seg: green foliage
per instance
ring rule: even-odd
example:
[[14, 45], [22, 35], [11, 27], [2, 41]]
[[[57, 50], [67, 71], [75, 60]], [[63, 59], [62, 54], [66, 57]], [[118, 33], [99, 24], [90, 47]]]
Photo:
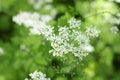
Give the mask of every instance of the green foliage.
[[[25, 11], [36, 12], [44, 14], [50, 14], [49, 10], [45, 10], [44, 8], [38, 9], [39, 10], [34, 9], [32, 5], [29, 5], [27, 0], [0, 0], [0, 48], [3, 48], [4, 52], [4, 54], [0, 54], [0, 80], [23, 80], [27, 77], [29, 73], [33, 72], [36, 70], [40, 71], [46, 74], [46, 76], [51, 78], [51, 80], [120, 80], [120, 32], [116, 34], [111, 33], [109, 28], [115, 25], [110, 22], [116, 13], [120, 13], [119, 6], [120, 3], [112, 2], [108, 0], [53, 0], [53, 3], [49, 3], [57, 10], [57, 13], [53, 20], [48, 23], [49, 24], [53, 26], [55, 26], [55, 30], [58, 30], [58, 25], [62, 26], [66, 25], [66, 22], [72, 17], [76, 17], [74, 18], [79, 19], [82, 21], [82, 25], [81, 25], [83, 30], [90, 25], [95, 25], [101, 32], [99, 37], [95, 39], [91, 39], [91, 43], [94, 47], [94, 51], [92, 52], [86, 57], [81, 61], [73, 56], [74, 55], [67, 55], [67, 54], [63, 57], [55, 57], [50, 54], [49, 51], [51, 49], [50, 42], [48, 41], [42, 36], [29, 35], [29, 29], [27, 28], [23, 25], [20, 26], [16, 24], [12, 21], [12, 17], [21, 11]], [[119, 32], [120, 30], [120, 25], [116, 25], [119, 29]]]

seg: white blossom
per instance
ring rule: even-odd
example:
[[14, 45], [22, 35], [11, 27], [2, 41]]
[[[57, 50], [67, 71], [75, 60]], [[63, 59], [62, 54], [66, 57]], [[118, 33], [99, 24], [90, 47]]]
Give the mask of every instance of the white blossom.
[[120, 13], [118, 13], [115, 15], [117, 16], [112, 19], [112, 23], [115, 24], [120, 25]]
[[120, 23], [120, 18], [113, 18], [112, 21], [112, 23], [117, 24], [119, 25]]
[[110, 28], [110, 31], [115, 34], [117, 34], [119, 30], [116, 26], [114, 26]]
[[40, 9], [42, 7], [44, 7], [42, 6], [46, 3], [51, 3], [53, 1], [51, 0], [28, 0], [28, 2], [31, 6], [32, 4], [35, 9]]
[[20, 46], [20, 50], [23, 51], [29, 52], [28, 51], [30, 50], [25, 46], [27, 45], [21, 44]]
[[[77, 56], [80, 60], [81, 59], [89, 54], [87, 53], [93, 51], [93, 47], [89, 44], [89, 40], [90, 42], [88, 35], [83, 33], [84, 32], [80, 31], [80, 24], [79, 22], [81, 21], [78, 21], [75, 19], [72, 18], [68, 21], [69, 27], [65, 26], [63, 27], [59, 27], [58, 32], [59, 30], [59, 34], [57, 35], [53, 34], [55, 35], [50, 39], [51, 45], [53, 49], [49, 51], [49, 52], [53, 54], [53, 56], [64, 56], [62, 55], [70, 53], [73, 54], [76, 58]], [[92, 29], [92, 34], [89, 35], [94, 36], [96, 36], [97, 38], [99, 31], [96, 30], [96, 28], [90, 28], [91, 31]], [[94, 31], [94, 35], [93, 33]], [[78, 23], [75, 23], [76, 22]]]
[[26, 12], [20, 12], [18, 15], [14, 16], [13, 17], [13, 21], [20, 25], [23, 24], [27, 27], [32, 27], [37, 25], [41, 25], [40, 24], [39, 22], [43, 22], [44, 23], [49, 21], [52, 20], [52, 17], [48, 15], [41, 15], [35, 12], [34, 13]]
[[83, 48], [88, 52], [93, 52], [94, 51], [94, 47], [89, 44], [90, 45], [87, 45]]
[[50, 78], [46, 78], [46, 74], [41, 73], [43, 72], [34, 71], [34, 72], [29, 74], [29, 75], [31, 79], [26, 78], [23, 80], [50, 80]]
[[80, 28], [81, 21], [79, 20], [74, 19], [76, 18], [70, 18], [72, 19], [68, 20], [68, 22], [70, 26], [70, 28], [77, 28], [75, 27]]
[[44, 10], [50, 11], [49, 12], [52, 17], [55, 17], [57, 13], [57, 10], [51, 5], [46, 5], [45, 7], [44, 5]]
[[46, 36], [44, 37], [47, 37], [52, 34], [53, 31], [52, 30], [53, 28], [49, 26], [46, 26], [46, 23], [51, 20], [52, 20], [52, 17], [48, 15], [41, 15], [37, 13], [23, 12], [21, 12], [21, 13], [13, 17], [13, 21], [20, 25], [22, 24], [26, 25], [24, 26], [30, 28], [30, 33], [33, 34], [38, 35], [42, 34]]
[[49, 11], [50, 15], [53, 17], [55, 17], [56, 13], [57, 15], [57, 10], [50, 4], [54, 1], [52, 0], [28, 0], [28, 3], [34, 7], [34, 9], [39, 10], [37, 9], [42, 9], [48, 11]]
[[[54, 32], [54, 28], [46, 24], [47, 21], [42, 19], [38, 19], [37, 17], [33, 19], [34, 18], [31, 18], [33, 16], [32, 13], [30, 18], [30, 16], [28, 13], [29, 17], [29, 19], [27, 16], [27, 19], [22, 21], [22, 19], [19, 20], [19, 15], [18, 15], [15, 17], [13, 17], [13, 22], [14, 20], [17, 24], [18, 23], [20, 22], [16, 22], [21, 20], [21, 23], [19, 24], [23, 24], [27, 26], [31, 26], [30, 28], [30, 32], [35, 35], [43, 35], [49, 42], [50, 40], [50, 42], [52, 49], [48, 51], [54, 56], [63, 56], [65, 54], [73, 54], [74, 56], [79, 58], [80, 59], [81, 59], [86, 56], [87, 56], [89, 51], [88, 48], [89, 43], [90, 45], [89, 41], [90, 43], [89, 37], [95, 37], [93, 36], [98, 37], [99, 31], [94, 27], [87, 28], [86, 33], [84, 33], [84, 32], [80, 30], [80, 24], [81, 24], [80, 20], [76, 20], [75, 18], [72, 18], [69, 20], [68, 21], [69, 26], [66, 26], [66, 25], [62, 27], [62, 26], [57, 27], [59, 28], [58, 30], [58, 34], [55, 34]], [[33, 23], [34, 23], [34, 25], [32, 24], [26, 25], [28, 24], [27, 22], [26, 24], [27, 20]], [[22, 18], [24, 16], [23, 14]], [[18, 18], [16, 18], [17, 16]], [[18, 21], [15, 21], [16, 20]]]
[[100, 32], [100, 31], [95, 28], [97, 27], [87, 27], [86, 32], [87, 35], [91, 37], [98, 37], [98, 36]]

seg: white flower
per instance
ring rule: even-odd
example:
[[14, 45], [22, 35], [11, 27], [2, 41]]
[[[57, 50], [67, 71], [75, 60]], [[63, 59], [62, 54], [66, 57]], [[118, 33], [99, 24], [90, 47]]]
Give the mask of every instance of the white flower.
[[98, 36], [100, 32], [100, 31], [95, 28], [97, 27], [87, 27], [86, 32], [87, 35], [91, 37], [98, 37]]
[[36, 71], [34, 72], [29, 74], [29, 76], [32, 78], [30, 79], [26, 78], [23, 80], [50, 80], [50, 78], [46, 78], [46, 75], [41, 72]]
[[34, 7], [34, 9], [38, 10], [39, 8], [39, 10], [42, 9], [48, 11], [49, 11], [50, 15], [53, 17], [55, 17], [56, 13], [57, 15], [57, 10], [51, 5], [53, 4], [49, 4], [53, 2], [53, 0], [28, 0], [28, 3]]
[[115, 24], [120, 25], [120, 13], [117, 13], [116, 16], [118, 17], [114, 17], [112, 20], [112, 23]]
[[18, 15], [14, 16], [13, 17], [13, 21], [20, 25], [23, 24], [27, 27], [32, 27], [37, 25], [37, 26], [41, 24], [38, 22], [42, 22], [45, 23], [51, 20], [52, 20], [52, 16], [46, 15], [41, 15], [35, 12], [34, 13], [26, 12], [20, 12]]
[[20, 46], [20, 50], [28, 52], [30, 50], [25, 46], [27, 45], [21, 44]]
[[53, 1], [51, 0], [28, 0], [28, 2], [31, 6], [32, 4], [35, 9], [39, 9], [42, 8], [45, 3], [51, 3]]
[[[85, 34], [81, 31], [80, 30], [80, 24], [79, 26], [80, 22], [79, 24], [80, 21], [75, 20], [77, 19], [72, 18], [67, 22], [69, 23], [69, 27], [66, 26], [62, 27], [59, 26], [59, 30], [58, 28], [59, 34], [57, 35], [53, 34], [55, 35], [51, 37], [53, 38], [50, 39], [51, 45], [53, 49], [48, 52], [53, 54], [53, 56], [64, 56], [62, 55], [70, 53], [73, 54], [76, 58], [77, 56], [80, 60], [81, 59], [89, 54], [87, 53], [93, 51], [93, 47], [91, 45], [90, 47], [89, 40], [90, 42], [89, 38], [90, 36], [88, 38], [87, 34]], [[93, 36], [98, 36], [99, 31], [96, 30], [96, 28], [90, 28], [89, 32], [91, 29], [92, 31], [91, 30], [92, 34], [89, 35]], [[94, 31], [94, 35], [93, 33]], [[76, 22], [78, 23], [75, 23]]]
[[44, 5], [44, 10], [48, 10], [47, 11], [49, 10], [50, 15], [54, 17], [56, 16], [57, 12], [57, 10], [51, 5], [46, 5], [45, 7]]
[[119, 26], [120, 22], [120, 18], [113, 18], [112, 21], [113, 24], [118, 24]]
[[0, 55], [4, 54], [4, 52], [3, 48], [0, 47]]
[[70, 18], [72, 19], [68, 20], [68, 22], [70, 26], [70, 28], [80, 28], [81, 21], [79, 20], [74, 19], [76, 18]]
[[19, 24], [19, 25], [24, 24], [25, 26], [30, 28], [30, 33], [33, 34], [38, 35], [42, 34], [43, 35], [47, 38], [48, 36], [52, 34], [53, 31], [51, 30], [54, 29], [50, 26], [47, 26], [46, 23], [51, 20], [52, 20], [52, 17], [48, 15], [41, 15], [37, 13], [23, 12], [21, 12], [21, 13], [13, 17], [13, 21]]
[[93, 52], [94, 51], [94, 47], [89, 44], [90, 45], [87, 45], [84, 47], [85, 51], [89, 52]]
[[115, 34], [117, 34], [119, 30], [116, 26], [114, 26], [110, 28], [110, 31]]
[[35, 24], [37, 23], [35, 22], [39, 20], [40, 16], [38, 13], [33, 13], [33, 14], [29, 12], [20, 12], [18, 15], [14, 16], [13, 17], [13, 21], [20, 25], [23, 24], [27, 27], [33, 26]]

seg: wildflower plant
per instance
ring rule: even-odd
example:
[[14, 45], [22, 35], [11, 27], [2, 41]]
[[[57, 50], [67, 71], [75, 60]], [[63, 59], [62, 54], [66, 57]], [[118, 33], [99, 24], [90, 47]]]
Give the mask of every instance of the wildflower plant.
[[[119, 79], [120, 68], [119, 67], [120, 62], [119, 58], [120, 48], [120, 38], [119, 33], [120, 19], [120, 15], [115, 13], [119, 13], [119, 2], [108, 0], [51, 0], [0, 0], [0, 58], [0, 80], [58, 80], [99, 80], [97, 79], [103, 80], [107, 80], [111, 79], [114, 80]], [[17, 16], [16, 13], [20, 13]], [[34, 71], [37, 69], [39, 71]], [[103, 72], [100, 71], [105, 71]]]
[[25, 12], [18, 14], [19, 15], [13, 17], [13, 21], [21, 25], [22, 24], [23, 24], [27, 27], [30, 27], [30, 33], [34, 34], [35, 35], [40, 35], [40, 34], [44, 36], [46, 39], [46, 40], [50, 41], [50, 42], [52, 49], [48, 51], [54, 56], [61, 56], [61, 57], [65, 54], [72, 54], [76, 57], [77, 57], [82, 60], [82, 58], [88, 55], [88, 51], [87, 51], [86, 47], [90, 45], [90, 39], [91, 35], [93, 37], [98, 37], [98, 34], [101, 32], [95, 28], [97, 27], [93, 27], [87, 28], [85, 32], [82, 32], [80, 28], [81, 28], [81, 21], [79, 20], [74, 19], [76, 18], [70, 18], [66, 24], [68, 24], [68, 26], [66, 25], [62, 27], [63, 26], [59, 26], [58, 33], [59, 34], [55, 34], [54, 31], [54, 27], [50, 27], [52, 26], [45, 24], [49, 21], [52, 20], [50, 16], [43, 15], [39, 15], [36, 13], [31, 14], [27, 12]]

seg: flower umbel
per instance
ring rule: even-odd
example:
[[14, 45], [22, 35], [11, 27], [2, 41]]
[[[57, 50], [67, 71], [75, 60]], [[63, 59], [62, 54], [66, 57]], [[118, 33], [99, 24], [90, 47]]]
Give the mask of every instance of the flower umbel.
[[70, 26], [70, 28], [77, 28], [75, 27], [80, 28], [80, 25], [81, 21], [79, 20], [74, 19], [76, 18], [70, 18], [72, 19], [68, 20], [68, 22]]
[[[20, 14], [14, 17], [13, 16], [13, 21], [14, 21], [19, 24], [23, 24], [27, 26], [28, 28], [30, 25], [30, 32], [35, 35], [40, 35], [40, 34], [44, 36], [49, 42], [50, 40], [50, 42], [52, 49], [48, 52], [50, 53], [54, 56], [63, 56], [65, 54], [73, 54], [74, 56], [79, 58], [80, 59], [81, 59], [86, 56], [88, 55], [89, 50], [87, 49], [90, 45], [90, 41], [89, 37], [98, 37], [98, 34], [101, 32], [97, 30], [96, 27], [92, 27], [88, 28], [87, 29], [85, 32], [81, 31], [80, 27], [81, 21], [79, 20], [74, 19], [76, 18], [72, 18], [69, 20], [68, 21], [69, 26], [66, 26], [66, 25], [62, 27], [62, 26], [57, 27], [59, 28], [58, 30], [58, 34], [55, 34], [54, 32], [54, 28], [50, 26], [46, 25], [46, 21], [47, 23], [51, 18], [46, 19], [48, 20], [41, 19], [41, 17], [37, 14], [33, 13], [35, 14], [24, 13], [26, 14], [26, 16], [21, 13]], [[20, 16], [23, 18], [22, 20], [20, 17]], [[31, 22], [30, 23], [30, 24], [27, 23]]]
[[100, 32], [100, 31], [95, 28], [97, 27], [88, 27], [86, 30], [86, 34], [91, 37], [98, 37], [98, 36]]
[[110, 28], [110, 31], [115, 34], [117, 34], [119, 30], [116, 26], [114, 26]]
[[51, 0], [28, 0], [28, 2], [31, 6], [32, 4], [35, 9], [40, 9], [42, 7], [44, 7], [42, 6], [46, 3], [51, 3], [53, 1]]
[[50, 78], [46, 78], [46, 75], [41, 72], [36, 71], [34, 72], [29, 74], [30, 78], [31, 79], [25, 78], [25, 80], [50, 80]]

